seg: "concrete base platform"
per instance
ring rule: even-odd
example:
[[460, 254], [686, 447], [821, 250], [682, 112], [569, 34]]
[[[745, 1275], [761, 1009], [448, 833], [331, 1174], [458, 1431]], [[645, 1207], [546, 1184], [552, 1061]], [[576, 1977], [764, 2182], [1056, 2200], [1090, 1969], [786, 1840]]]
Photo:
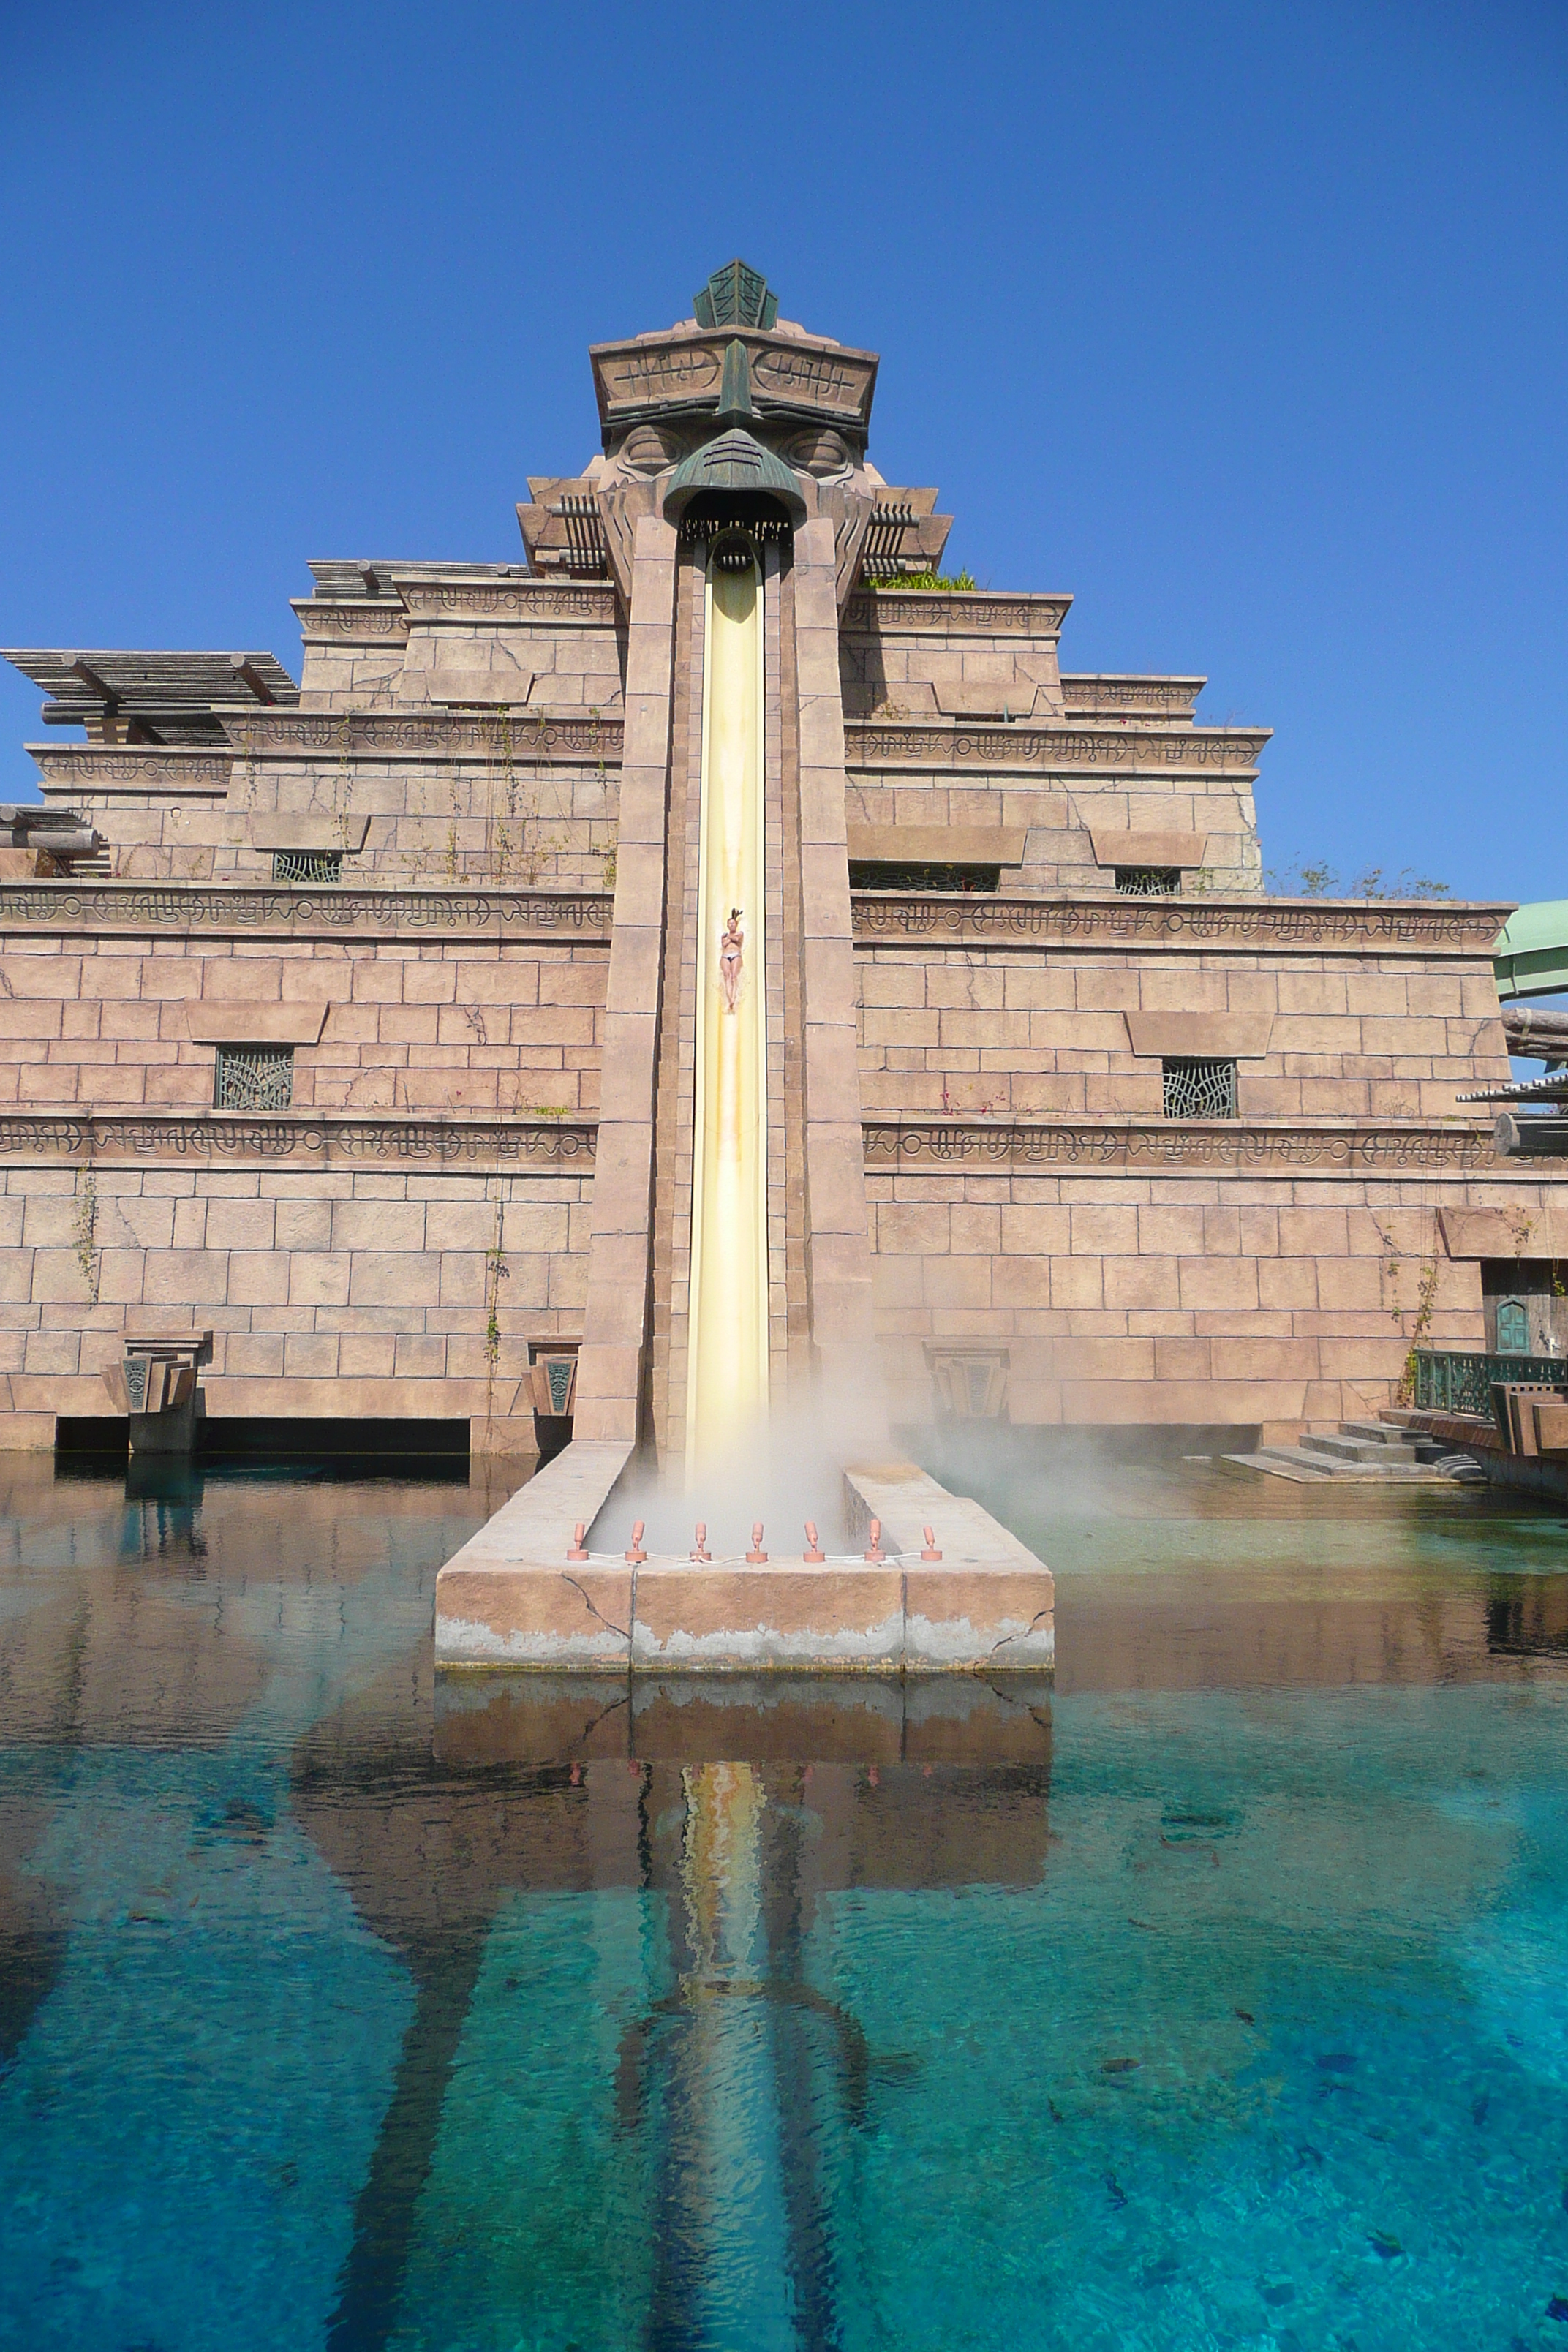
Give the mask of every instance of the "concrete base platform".
[[[846, 1472], [851, 1526], [881, 1520], [887, 1559], [874, 1564], [848, 1555], [813, 1564], [797, 1556], [773, 1556], [765, 1566], [655, 1556], [638, 1563], [593, 1549], [591, 1528], [630, 1458], [621, 1446], [574, 1444], [510, 1499], [438, 1573], [435, 1650], [437, 1665], [523, 1668], [569, 1673], [659, 1674], [1049, 1672], [1054, 1663], [1054, 1581], [1047, 1568], [973, 1502], [953, 1496], [913, 1465], [894, 1462]], [[576, 1522], [588, 1527], [587, 1560], [566, 1559]]]

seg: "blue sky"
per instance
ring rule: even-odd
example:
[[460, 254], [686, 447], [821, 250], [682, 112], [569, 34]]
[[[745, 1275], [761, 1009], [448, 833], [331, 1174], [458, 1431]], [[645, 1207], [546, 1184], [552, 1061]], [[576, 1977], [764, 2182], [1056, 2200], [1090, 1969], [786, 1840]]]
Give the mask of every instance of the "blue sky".
[[[298, 672], [297, 596], [313, 555], [519, 560], [513, 506], [527, 474], [574, 470], [596, 446], [585, 344], [676, 320], [707, 270], [737, 250], [768, 271], [788, 316], [883, 354], [871, 454], [890, 480], [941, 485], [952, 559], [995, 586], [1073, 590], [1067, 667], [1206, 672], [1205, 715], [1275, 727], [1258, 792], [1267, 864], [1413, 866], [1474, 898], [1568, 896], [1563, 824], [1568, 530], [1563, 430], [1568, 283], [1568, 10], [1536, 0], [1353, 0], [1174, 5], [728, 7], [222, 5], [20, 8], [0, 20], [0, 643], [270, 648]], [[31, 798], [38, 692], [7, 670], [0, 686], [0, 796]]]

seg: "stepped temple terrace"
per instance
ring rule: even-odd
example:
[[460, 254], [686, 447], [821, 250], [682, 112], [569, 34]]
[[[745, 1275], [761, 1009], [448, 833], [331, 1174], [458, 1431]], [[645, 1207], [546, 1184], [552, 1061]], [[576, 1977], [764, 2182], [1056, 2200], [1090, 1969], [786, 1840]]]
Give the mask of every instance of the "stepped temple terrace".
[[1405, 1402], [1411, 1354], [1546, 1350], [1554, 1259], [1568, 1255], [1564, 1168], [1514, 1150], [1477, 1097], [1510, 1085], [1492, 950], [1509, 908], [1454, 900], [1352, 902], [1266, 895], [1255, 796], [1269, 736], [1198, 716], [1202, 677], [1088, 674], [1071, 667], [1071, 597], [949, 578], [938, 489], [886, 481], [871, 459], [878, 356], [784, 320], [763, 278], [739, 262], [715, 273], [680, 322], [591, 350], [599, 447], [577, 476], [529, 478], [515, 562], [341, 556], [311, 563], [299, 668], [270, 652], [10, 651], [45, 694], [41, 772], [42, 806], [9, 808], [0, 888], [5, 1304], [0, 1307], [0, 1444], [30, 1448], [128, 1426], [137, 1446], [199, 1449], [222, 1424], [287, 1449], [336, 1428], [479, 1454], [700, 1465], [811, 1396], [854, 1397], [874, 1433], [957, 1424], [1207, 1431], [1246, 1454]]

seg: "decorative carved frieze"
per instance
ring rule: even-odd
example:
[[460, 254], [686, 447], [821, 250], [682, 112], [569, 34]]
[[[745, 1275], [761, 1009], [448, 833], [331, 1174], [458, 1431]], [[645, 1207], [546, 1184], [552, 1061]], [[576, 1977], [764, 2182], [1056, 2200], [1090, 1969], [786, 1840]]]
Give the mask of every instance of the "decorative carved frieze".
[[202, 884], [115, 882], [88, 885], [59, 881], [0, 886], [0, 933], [20, 930], [123, 934], [163, 931], [293, 938], [364, 936], [380, 939], [428, 936], [590, 941], [609, 940], [614, 900], [608, 893], [487, 891], [464, 888], [275, 887]]
[[852, 595], [845, 610], [846, 634], [889, 635], [932, 635], [937, 636], [1016, 635], [1050, 639], [1058, 636], [1072, 601], [1069, 595], [1019, 594], [1008, 595], [885, 589]]
[[1456, 953], [1489, 959], [1508, 907], [1469, 903], [1347, 902], [1209, 897], [1140, 899], [1119, 897], [1021, 898], [987, 894], [854, 894], [854, 936], [861, 944], [918, 947], [990, 945], [1154, 947], [1219, 946], [1305, 951]]
[[1164, 734], [1150, 729], [1087, 730], [1020, 721], [995, 727], [889, 726], [876, 720], [846, 723], [846, 761], [851, 769], [912, 767], [929, 769], [1033, 767], [1047, 774], [1072, 770], [1223, 772], [1228, 775], [1250, 776], [1272, 730], [1214, 730], [1183, 728]]
[[542, 1122], [294, 1114], [232, 1115], [169, 1111], [141, 1114], [0, 1114], [0, 1159], [91, 1161], [97, 1164], [179, 1163], [230, 1166], [248, 1160], [320, 1167], [387, 1164], [513, 1170], [519, 1172], [590, 1172], [594, 1163], [596, 1121]]
[[613, 627], [616, 618], [616, 592], [608, 586], [557, 583], [547, 580], [483, 583], [418, 580], [398, 575], [395, 579], [408, 615], [421, 619], [496, 617], [531, 621], [569, 621], [580, 625]]
[[105, 791], [184, 792], [220, 796], [226, 793], [233, 770], [233, 754], [168, 748], [43, 743], [25, 747], [42, 771], [47, 785], [86, 794]]
[[726, 348], [737, 338], [747, 347], [752, 388], [763, 409], [822, 414], [862, 425], [869, 416], [877, 370], [876, 355], [845, 346], [731, 327], [595, 347], [590, 353], [601, 417], [605, 421], [624, 421], [646, 412], [705, 403], [719, 394]]
[[407, 612], [402, 604], [359, 599], [333, 602], [319, 597], [295, 600], [292, 604], [305, 638], [342, 639], [374, 641], [401, 640], [406, 637]]
[[497, 718], [418, 712], [302, 713], [282, 710], [223, 720], [232, 744], [247, 757], [297, 759], [302, 754], [321, 753], [341, 757], [347, 752], [424, 760], [471, 757], [491, 759], [502, 749], [510, 727], [510, 748], [517, 759], [579, 763], [596, 761], [619, 765], [623, 729], [619, 719], [559, 719], [514, 714], [508, 722]]
[[615, 348], [593, 355], [602, 413], [607, 415], [617, 411], [704, 397], [718, 391], [722, 370], [722, 344], [689, 341]]
[[752, 350], [751, 379], [757, 391], [794, 406], [819, 407], [859, 416], [868, 411], [876, 366], [862, 356], [814, 349], [808, 344], [786, 341]]
[[1189, 715], [1206, 678], [1062, 674], [1061, 684], [1064, 706], [1071, 716], [1085, 717], [1100, 714]]
[[1394, 1123], [1310, 1127], [1280, 1123], [1094, 1120], [953, 1121], [864, 1121], [865, 1164], [869, 1172], [941, 1173], [955, 1169], [982, 1172], [1042, 1172], [1060, 1167], [1247, 1172], [1270, 1170], [1377, 1174], [1502, 1169], [1489, 1128], [1449, 1128]]

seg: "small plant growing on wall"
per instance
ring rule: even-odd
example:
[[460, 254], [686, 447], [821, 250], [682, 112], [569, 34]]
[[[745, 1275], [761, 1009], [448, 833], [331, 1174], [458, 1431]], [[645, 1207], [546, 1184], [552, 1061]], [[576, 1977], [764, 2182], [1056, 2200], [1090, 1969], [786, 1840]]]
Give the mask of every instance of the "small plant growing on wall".
[[456, 882], [458, 873], [458, 823], [462, 812], [457, 791], [454, 786], [451, 797], [451, 814], [447, 831], [445, 858], [446, 872], [448, 882]]
[[101, 1267], [101, 1254], [96, 1243], [98, 1202], [94, 1168], [89, 1160], [84, 1170], [79, 1171], [76, 1181], [75, 1255], [88, 1286], [89, 1304], [95, 1307], [99, 1302]]
[[1408, 1406], [1415, 1402], [1417, 1352], [1427, 1337], [1433, 1318], [1439, 1276], [1439, 1258], [1436, 1247], [1422, 1259], [1417, 1286], [1415, 1314], [1410, 1335], [1410, 1343], [1395, 1394], [1395, 1402], [1402, 1406]]
[[1400, 1283], [1403, 1260], [1397, 1244], [1390, 1232], [1373, 1216], [1372, 1221], [1383, 1244], [1382, 1274], [1384, 1302], [1395, 1328], [1404, 1331], [1404, 1311], [1400, 1297]]
[[346, 851], [349, 846], [349, 818], [353, 794], [354, 782], [351, 744], [351, 713], [344, 711], [338, 732], [339, 758], [331, 789], [331, 814], [336, 822], [342, 846]]
[[1347, 878], [1326, 862], [1299, 862], [1288, 867], [1266, 871], [1265, 881], [1271, 895], [1304, 898], [1342, 898], [1376, 901], [1441, 898], [1452, 897], [1450, 886], [1439, 878], [1418, 875], [1408, 867], [1393, 876], [1382, 867], [1369, 867]]
[[487, 1373], [486, 1423], [493, 1420], [493, 1402], [500, 1344], [500, 1328], [499, 1319], [500, 1285], [510, 1276], [503, 1246], [503, 1200], [497, 1198], [494, 1242], [485, 1255], [485, 1297], [487, 1315], [484, 1347]]
[[[1382, 1267], [1386, 1308], [1396, 1329], [1408, 1339], [1407, 1351], [1394, 1395], [1394, 1402], [1405, 1407], [1413, 1402], [1415, 1390], [1416, 1355], [1427, 1338], [1433, 1318], [1439, 1279], [1440, 1259], [1435, 1221], [1431, 1249], [1424, 1251], [1417, 1262], [1416, 1287], [1414, 1309], [1405, 1308], [1399, 1292], [1404, 1260], [1393, 1235], [1374, 1216], [1372, 1220], [1384, 1248]], [[1413, 1317], [1407, 1329], [1406, 1316]]]
[[1513, 1253], [1516, 1268], [1524, 1256], [1535, 1230], [1536, 1219], [1527, 1213], [1516, 1210], [1506, 1213], [1514, 1242]]
[[967, 570], [952, 574], [941, 573], [933, 570], [876, 580], [868, 583], [879, 591], [915, 591], [931, 593], [974, 593], [976, 585], [973, 576]]

